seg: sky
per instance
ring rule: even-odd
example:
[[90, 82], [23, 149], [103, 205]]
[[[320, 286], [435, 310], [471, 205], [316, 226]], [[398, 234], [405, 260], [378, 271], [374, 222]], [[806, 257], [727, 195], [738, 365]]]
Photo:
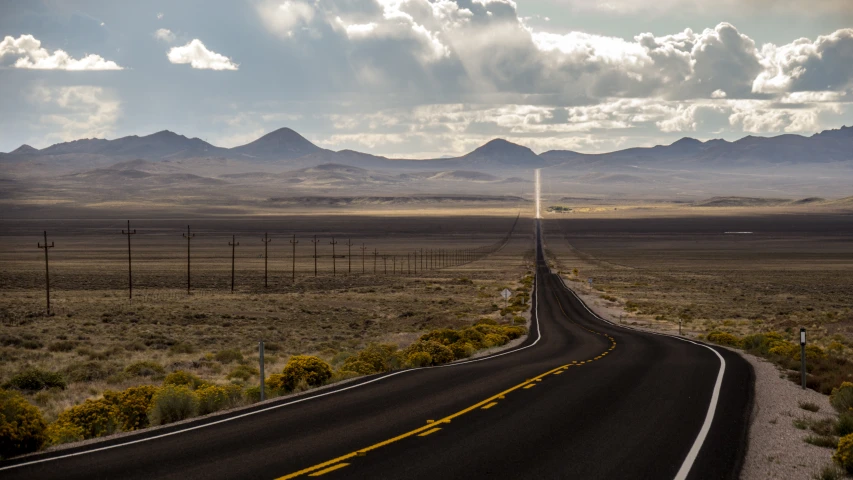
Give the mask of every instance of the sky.
[[253, 0], [237, 1], [0, 0], [0, 151], [10, 151], [25, 143], [38, 148], [73, 139], [145, 135], [166, 129], [228, 148], [244, 144], [279, 128], [290, 127], [324, 149], [351, 149], [400, 158], [431, 158], [465, 153], [494, 138], [504, 138], [541, 152], [560, 148], [592, 153], [672, 142], [682, 137], [736, 139], [746, 135], [810, 134], [853, 123], [853, 0]]

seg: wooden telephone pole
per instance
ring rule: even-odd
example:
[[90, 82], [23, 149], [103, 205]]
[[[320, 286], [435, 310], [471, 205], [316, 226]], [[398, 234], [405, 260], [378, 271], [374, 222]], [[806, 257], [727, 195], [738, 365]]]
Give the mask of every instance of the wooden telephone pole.
[[292, 245], [292, 282], [295, 283], [295, 272], [296, 252], [296, 244], [299, 243], [296, 239], [295, 233], [294, 235], [293, 233], [293, 238], [289, 241]]
[[348, 256], [347, 254], [348, 262], [348, 275], [351, 275], [351, 257], [352, 259], [351, 252], [351, 248], [353, 244], [352, 245], [351, 239], [348, 239], [346, 244], [345, 244], [348, 248]]
[[128, 258], [128, 277], [129, 297], [132, 301], [132, 274], [131, 251], [131, 235], [136, 234], [136, 229], [130, 230], [130, 222], [128, 219], [127, 224], [127, 230], [122, 230], [122, 234], [127, 236]]
[[191, 246], [190, 248], [192, 238], [194, 238], [196, 234], [191, 233], [189, 224], [187, 228], [187, 233], [183, 234], [183, 237], [187, 239], [187, 294], [189, 295], [191, 292]]
[[334, 237], [332, 237], [332, 241], [331, 239], [330, 245], [332, 245], [332, 249], [333, 269], [333, 276], [336, 276], [336, 269], [335, 250], [335, 246], [338, 242], [335, 241]]
[[265, 271], [265, 288], [268, 288], [268, 244], [273, 240], [268, 237], [268, 233], [265, 233], [264, 238], [261, 240], [264, 244], [264, 257], [265, 263], [264, 261]]
[[44, 233], [44, 244], [38, 243], [38, 248], [44, 249], [45, 255], [46, 289], [46, 297], [47, 315], [50, 316], [51, 315], [50, 294], [49, 269], [49, 264], [48, 251], [50, 248], [54, 248], [54, 244], [52, 241], [48, 246], [46, 230]]
[[235, 285], [235, 248], [240, 244], [234, 240], [236, 236], [232, 235], [232, 241], [228, 245], [232, 247], [231, 278], [231, 293], [235, 292], [234, 291]]
[[316, 238], [315, 234], [311, 242], [314, 244], [314, 257], [313, 255], [314, 261], [314, 275], [316, 278], [317, 274], [317, 243], [320, 241]]

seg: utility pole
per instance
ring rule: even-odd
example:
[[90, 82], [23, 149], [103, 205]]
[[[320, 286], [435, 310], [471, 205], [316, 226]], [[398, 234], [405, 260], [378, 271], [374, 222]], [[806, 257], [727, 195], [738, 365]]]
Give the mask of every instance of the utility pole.
[[265, 263], [264, 261], [265, 271], [265, 288], [268, 288], [268, 244], [273, 240], [268, 237], [268, 233], [265, 233], [264, 238], [261, 240], [264, 244], [264, 257]]
[[192, 238], [194, 238], [195, 234], [190, 233], [190, 227], [188, 224], [187, 233], [183, 234], [183, 237], [187, 239], [187, 294], [189, 295], [191, 292], [191, 271], [190, 266], [191, 252], [191, 248], [190, 246]]
[[376, 248], [374, 250], [374, 271], [374, 275], [376, 275], [377, 271], [377, 260], [378, 252]]
[[296, 239], [295, 233], [294, 235], [293, 233], [293, 238], [289, 241], [292, 245], [292, 283], [295, 283], [295, 271], [296, 251], [296, 244], [299, 243]]
[[313, 255], [314, 261], [314, 275], [316, 278], [317, 274], [317, 243], [320, 241], [316, 238], [315, 234], [311, 242], [314, 244], [314, 257]]
[[393, 255], [392, 258], [392, 275], [396, 275], [396, 255]]
[[338, 242], [335, 241], [333, 236], [330, 245], [332, 245], [332, 249], [333, 269], [333, 276], [336, 276], [336, 267], [335, 250], [335, 246]]
[[361, 247], [360, 247], [362, 251], [362, 274], [366, 273], [365, 272], [365, 252], [366, 246], [365, 248], [364, 242]]
[[44, 246], [39, 241], [38, 248], [44, 249], [45, 255], [46, 289], [46, 296], [47, 316], [51, 316], [50, 297], [49, 267], [48, 251], [50, 248], [54, 248], [54, 244], [52, 241], [48, 246], [47, 239], [47, 235], [45, 230], [44, 233]]
[[407, 274], [410, 275], [411, 275], [411, 266], [410, 257], [411, 253], [407, 253], [406, 256]]
[[234, 240], [236, 236], [232, 235], [232, 241], [228, 245], [232, 247], [231, 278], [231, 293], [235, 292], [234, 291], [235, 281], [235, 248], [240, 244]]
[[383, 262], [384, 274], [387, 275], [387, 255], [383, 255]]
[[122, 230], [122, 235], [127, 235], [128, 253], [128, 277], [129, 297], [132, 301], [132, 274], [131, 251], [131, 235], [136, 234], [136, 230], [130, 230], [130, 222], [128, 219], [127, 224], [127, 230]]
[[413, 256], [414, 260], [413, 264], [414, 270], [414, 274], [417, 275], [418, 261], [418, 254], [417, 250], [413, 252]]
[[348, 239], [346, 244], [345, 244], [348, 248], [348, 252], [347, 256], [348, 260], [348, 275], [351, 275], [351, 257], [352, 259], [351, 252], [351, 248], [352, 244], [351, 239]]

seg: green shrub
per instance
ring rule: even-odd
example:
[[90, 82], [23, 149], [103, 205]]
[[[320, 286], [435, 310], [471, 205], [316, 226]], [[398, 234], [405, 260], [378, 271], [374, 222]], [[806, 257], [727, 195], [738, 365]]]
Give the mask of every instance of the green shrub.
[[7, 458], [39, 450], [47, 442], [46, 424], [38, 408], [30, 404], [17, 392], [0, 389], [0, 459]]
[[742, 344], [740, 339], [736, 336], [729, 333], [723, 332], [710, 332], [706, 337], [708, 341], [716, 343], [722, 345], [734, 347], [740, 347]]
[[841, 412], [835, 425], [834, 432], [839, 437], [848, 435], [853, 433], [853, 412]]
[[140, 377], [161, 378], [165, 373], [164, 367], [157, 363], [152, 361], [142, 361], [131, 364], [125, 368], [124, 372], [131, 376]]
[[853, 411], [853, 383], [849, 382], [843, 382], [839, 387], [833, 388], [830, 397], [830, 404], [839, 412], [846, 412]]
[[164, 385], [182, 386], [186, 386], [194, 390], [204, 383], [200, 378], [190, 373], [180, 370], [178, 370], [167, 375], [164, 380]]
[[242, 404], [243, 394], [241, 387], [237, 385], [205, 385], [194, 391], [198, 399], [198, 414], [203, 415], [215, 412], [221, 410], [233, 408]]
[[235, 349], [228, 349], [217, 352], [214, 358], [218, 361], [222, 363], [229, 363], [237, 361], [238, 362], [243, 361], [243, 355], [239, 350]]
[[170, 353], [175, 354], [186, 354], [195, 353], [196, 351], [195, 347], [192, 345], [184, 342], [180, 342], [173, 345], [169, 348]]
[[82, 438], [87, 439], [108, 435], [118, 431], [120, 426], [118, 421], [119, 413], [117, 407], [109, 401], [103, 398], [96, 400], [87, 400], [82, 404], [73, 406], [62, 412], [51, 426], [68, 427], [79, 429]]
[[73, 363], [64, 369], [65, 377], [72, 382], [89, 382], [93, 381], [104, 380], [116, 372], [113, 366], [100, 361], [90, 361], [84, 362]]
[[148, 427], [150, 422], [148, 414], [153, 404], [153, 397], [160, 388], [150, 385], [144, 385], [129, 388], [121, 392], [108, 391], [104, 392], [104, 398], [116, 407], [120, 424], [120, 428], [124, 431], [132, 431]]
[[253, 386], [245, 389], [245, 396], [246, 400], [250, 403], [256, 403], [260, 401], [260, 386]]
[[305, 382], [308, 386], [313, 387], [320, 386], [332, 377], [332, 371], [330, 366], [322, 360], [314, 356], [298, 355], [290, 358], [283, 369], [282, 373], [283, 377], [282, 382], [285, 391], [292, 391], [300, 382]]
[[162, 425], [186, 419], [194, 416], [198, 413], [199, 405], [199, 400], [195, 393], [186, 384], [176, 385], [169, 384], [159, 389], [152, 399], [152, 406], [149, 412], [149, 420], [152, 425]]
[[512, 320], [514, 324], [519, 325], [525, 325], [527, 322], [525, 318], [521, 316], [514, 316]]
[[243, 381], [247, 381], [254, 376], [259, 374], [259, 370], [257, 368], [247, 365], [238, 365], [227, 374], [227, 378], [232, 379], [238, 379]]
[[10, 379], [7, 386], [26, 391], [38, 391], [51, 388], [65, 389], [67, 385], [62, 375], [57, 372], [52, 372], [35, 368], [28, 368], [18, 373]]
[[835, 449], [838, 445], [838, 441], [835, 437], [831, 436], [819, 435], [808, 435], [804, 440], [805, 442], [815, 446], [827, 448], [831, 448]]
[[853, 433], [840, 438], [838, 444], [836, 451], [833, 456], [833, 460], [849, 473], [853, 473]]
[[454, 360], [453, 352], [447, 346], [432, 340], [427, 341], [419, 341], [412, 344], [406, 349], [407, 358], [409, 359], [409, 363], [411, 363], [411, 354], [415, 352], [421, 352], [428, 353], [430, 357], [430, 365], [436, 365], [446, 363]]

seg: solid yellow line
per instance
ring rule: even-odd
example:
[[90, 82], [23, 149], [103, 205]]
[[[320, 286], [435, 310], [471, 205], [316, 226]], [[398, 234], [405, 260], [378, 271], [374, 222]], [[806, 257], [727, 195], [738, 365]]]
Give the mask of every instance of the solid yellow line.
[[431, 429], [418, 435], [420, 437], [424, 437], [431, 434], [441, 430], [442, 429], [437, 427], [432, 429]]
[[348, 463], [342, 463], [338, 464], [320, 471], [308, 475], [313, 477], [320, 476], [325, 474], [339, 469], [345, 467], [349, 465]]
[[481, 409], [486, 410], [491, 408], [497, 405], [497, 402], [492, 402], [482, 407], [481, 408]]
[[554, 375], [558, 375], [563, 373], [564, 372], [562, 369], [561, 371], [555, 372]]
[[[278, 478], [275, 480], [286, 480], [298, 477], [335, 464], [347, 459], [366, 454], [368, 452], [383, 447], [401, 440], [421, 433], [432, 428], [432, 424], [428, 424], [418, 428], [389, 439], [333, 459]], [[529, 384], [529, 381], [534, 381], [560, 370], [566, 366], [559, 366], [540, 375], [506, 390], [464, 409], [437, 421], [436, 423], [449, 423], [453, 419], [477, 409]]]
[[529, 389], [535, 386], [535, 384], [530, 384], [526, 386], [525, 385], [524, 389]]

